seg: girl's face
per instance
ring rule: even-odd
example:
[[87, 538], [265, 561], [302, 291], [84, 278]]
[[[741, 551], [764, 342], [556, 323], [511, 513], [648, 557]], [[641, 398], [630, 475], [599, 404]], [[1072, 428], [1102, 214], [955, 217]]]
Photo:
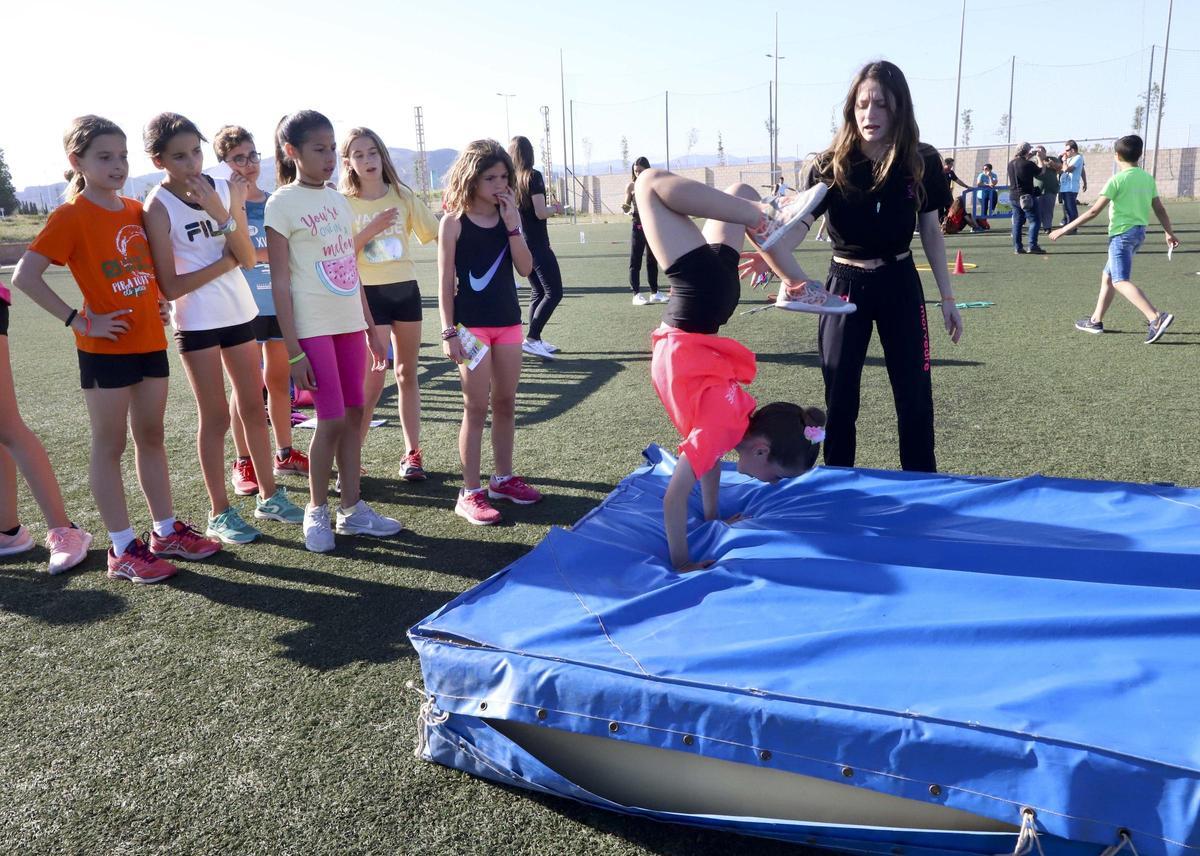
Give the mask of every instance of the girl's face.
[[767, 483], [775, 483], [782, 479], [800, 475], [802, 471], [790, 471], [777, 462], [770, 460], [770, 442], [759, 436], [752, 436], [744, 439], [735, 449], [738, 454], [737, 469], [739, 473]]
[[889, 143], [892, 130], [892, 112], [887, 95], [878, 81], [869, 78], [861, 84], [856, 94], [855, 105], [855, 116], [857, 129], [860, 137], [865, 143], [884, 144]]
[[348, 150], [348, 156], [343, 159], [343, 166], [347, 169], [353, 170], [360, 180], [369, 183], [382, 179], [382, 159], [379, 149], [370, 136], [364, 135], [356, 138], [351, 144]]
[[644, 171], [645, 167], [638, 165], [634, 165], [633, 171], [635, 178], [639, 175]]
[[87, 187], [114, 192], [118, 191], [123, 187], [129, 171], [127, 142], [125, 136], [118, 134], [104, 134], [96, 137], [82, 155], [72, 154], [68, 156], [72, 169], [84, 176]]
[[260, 155], [255, 148], [252, 140], [246, 140], [228, 151], [223, 162], [234, 172], [246, 179], [252, 185], [256, 185], [261, 172]]
[[203, 168], [203, 150], [199, 136], [193, 133], [179, 133], [172, 137], [167, 143], [160, 155], [153, 159], [154, 164], [167, 172], [169, 178], [175, 181], [182, 181], [199, 176]]
[[501, 162], [488, 168], [480, 175], [474, 195], [477, 200], [493, 204], [498, 204], [496, 194], [509, 189], [507, 166]]
[[295, 161], [299, 177], [305, 181], [313, 184], [326, 182], [333, 176], [337, 163], [336, 139], [332, 128], [319, 128], [309, 132], [299, 147], [287, 145], [287, 154]]

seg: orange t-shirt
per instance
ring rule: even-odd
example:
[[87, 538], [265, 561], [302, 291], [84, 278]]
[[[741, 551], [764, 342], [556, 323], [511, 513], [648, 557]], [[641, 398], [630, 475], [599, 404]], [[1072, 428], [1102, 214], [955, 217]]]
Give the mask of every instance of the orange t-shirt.
[[92, 353], [115, 354], [137, 354], [166, 350], [167, 342], [157, 304], [159, 291], [143, 222], [142, 207], [137, 201], [122, 197], [123, 209], [112, 212], [80, 196], [54, 210], [29, 249], [46, 257], [54, 264], [69, 268], [84, 298], [84, 305], [90, 314], [105, 314], [120, 309], [133, 309], [132, 313], [124, 317], [130, 324], [129, 330], [114, 341], [76, 335], [77, 349]]

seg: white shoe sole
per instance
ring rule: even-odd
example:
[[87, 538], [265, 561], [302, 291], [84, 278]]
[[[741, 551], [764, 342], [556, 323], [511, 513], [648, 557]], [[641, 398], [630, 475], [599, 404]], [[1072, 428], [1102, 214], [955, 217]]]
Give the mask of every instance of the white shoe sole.
[[822, 183], [818, 183], [808, 190], [795, 197], [795, 201], [790, 204], [783, 206], [780, 210], [786, 213], [785, 222], [768, 235], [758, 247], [763, 252], [769, 251], [795, 226], [796, 222], [815, 211], [822, 201], [828, 191], [828, 186]]
[[822, 315], [844, 315], [854, 313], [857, 308], [855, 304], [838, 299], [836, 303], [813, 304], [796, 301], [775, 302], [776, 308], [794, 312]]
[[316, 553], [327, 553], [331, 551], [335, 548], [336, 544], [335, 540], [331, 537], [328, 544], [312, 544], [306, 534], [305, 541], [305, 546], [306, 550]]
[[536, 500], [519, 500], [505, 494], [493, 491], [489, 486], [488, 491], [488, 498], [494, 500], [506, 500], [518, 505], [530, 505], [535, 504], [540, 501], [540, 498]]
[[475, 519], [465, 512], [457, 507], [456, 506], [454, 513], [473, 525], [480, 526], [489, 526], [499, 522], [499, 520], [493, 521], [483, 521]]
[[336, 534], [343, 535], [359, 535], [384, 538], [394, 536], [405, 530], [403, 526], [397, 522], [395, 530], [390, 527], [385, 531], [378, 531], [368, 528], [350, 527], [339, 524], [335, 527]]
[[30, 535], [28, 542], [21, 542], [16, 545], [8, 546], [10, 547], [0, 548], [0, 556], [16, 555], [34, 549], [35, 543]]
[[288, 520], [283, 515], [272, 512], [265, 512], [256, 508], [253, 513], [253, 517], [257, 519], [268, 520], [279, 522], [291, 525], [303, 525], [303, 519], [295, 520]]

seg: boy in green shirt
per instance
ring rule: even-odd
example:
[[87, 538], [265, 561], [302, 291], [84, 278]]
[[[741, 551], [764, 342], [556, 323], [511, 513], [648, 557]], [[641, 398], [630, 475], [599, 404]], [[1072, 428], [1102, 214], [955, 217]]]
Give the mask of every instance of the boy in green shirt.
[[1168, 248], [1179, 246], [1166, 211], [1157, 195], [1155, 179], [1136, 165], [1143, 153], [1143, 141], [1138, 135], [1128, 135], [1117, 140], [1114, 148], [1119, 170], [1105, 185], [1098, 200], [1084, 213], [1071, 222], [1051, 232], [1049, 238], [1054, 241], [1096, 217], [1110, 205], [1108, 260], [1102, 274], [1099, 297], [1093, 315], [1076, 322], [1075, 327], [1082, 332], [1097, 334], [1104, 332], [1102, 318], [1118, 291], [1147, 318], [1148, 330], [1145, 345], [1156, 342], [1175, 319], [1169, 312], [1159, 312], [1149, 301], [1144, 292], [1130, 281], [1133, 256], [1144, 240], [1151, 208], [1163, 227]]

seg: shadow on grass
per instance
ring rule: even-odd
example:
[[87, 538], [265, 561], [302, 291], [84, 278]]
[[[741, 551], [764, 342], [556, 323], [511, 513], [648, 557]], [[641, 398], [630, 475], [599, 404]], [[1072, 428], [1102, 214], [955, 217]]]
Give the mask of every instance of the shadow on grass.
[[[789, 352], [787, 353], [761, 353], [757, 355], [757, 362], [763, 364], [774, 364], [790, 366], [798, 366], [810, 368], [820, 368], [820, 359], [818, 354], [814, 352]], [[977, 367], [985, 364], [977, 361], [939, 358], [933, 358], [929, 361], [932, 366], [951, 367]], [[885, 361], [882, 357], [870, 355], [865, 360], [865, 366], [886, 367]]]
[[128, 603], [122, 596], [106, 590], [69, 588], [72, 578], [79, 573], [105, 570], [104, 553], [93, 549], [84, 563], [66, 574], [52, 577], [40, 569], [34, 569], [34, 561], [40, 564], [48, 559], [43, 549], [23, 554], [8, 561], [0, 559], [0, 612], [22, 615], [51, 625], [76, 625], [97, 622], [113, 617], [126, 609]]

